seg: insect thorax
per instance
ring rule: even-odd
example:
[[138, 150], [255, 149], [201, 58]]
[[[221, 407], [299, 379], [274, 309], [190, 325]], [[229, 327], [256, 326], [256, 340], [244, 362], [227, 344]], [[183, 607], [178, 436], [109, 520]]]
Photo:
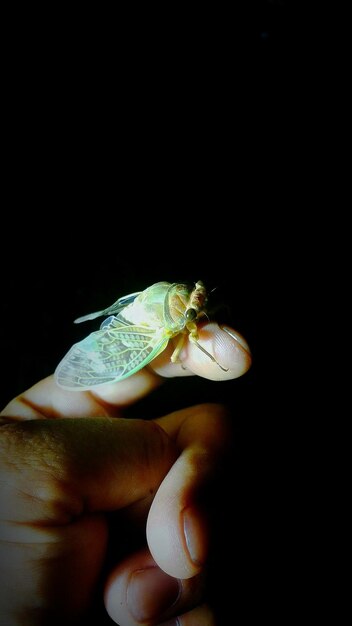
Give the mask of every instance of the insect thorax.
[[122, 315], [124, 319], [136, 325], [149, 326], [156, 328], [164, 326], [164, 302], [171, 283], [161, 282], [153, 285], [145, 290], [129, 305], [123, 309]]
[[194, 288], [185, 284], [161, 282], [153, 285], [142, 292], [138, 296], [132, 303], [125, 307], [120, 315], [123, 319], [133, 324], [163, 329], [166, 335], [172, 336], [182, 331], [190, 322], [194, 322], [203, 314], [206, 298], [205, 289], [202, 283], [197, 283]]

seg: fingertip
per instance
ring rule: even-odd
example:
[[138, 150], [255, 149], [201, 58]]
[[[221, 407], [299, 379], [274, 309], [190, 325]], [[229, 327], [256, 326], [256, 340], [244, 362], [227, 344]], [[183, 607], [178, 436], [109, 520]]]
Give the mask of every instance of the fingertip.
[[216, 323], [213, 333], [214, 331], [215, 352], [222, 361], [223, 365], [235, 374], [234, 378], [242, 375], [247, 372], [251, 365], [252, 359], [250, 348], [245, 338], [237, 331], [227, 326], [218, 326]]
[[205, 519], [192, 504], [194, 482], [193, 473], [197, 469], [191, 454], [184, 453], [175, 463], [159, 488], [149, 512], [147, 523], [147, 540], [150, 551], [155, 561], [161, 569], [171, 576], [183, 579], [188, 579], [200, 573], [207, 558], [208, 546], [208, 534]]
[[[173, 625], [186, 623], [199, 624], [204, 621], [183, 621], [188, 616], [197, 616], [200, 609], [205, 606], [201, 604], [204, 595], [206, 578], [204, 574], [183, 580], [169, 575], [159, 567], [146, 548], [131, 555], [117, 565], [111, 572], [106, 583], [104, 595], [105, 606], [108, 614], [115, 623], [127, 626], [135, 626], [139, 624], [158, 624]], [[203, 624], [209, 624], [206, 620]]]
[[223, 331], [227, 333], [230, 337], [240, 344], [249, 355], [251, 355], [251, 351], [247, 341], [246, 340], [239, 332], [226, 325], [220, 325], [219, 328]]
[[134, 554], [119, 565], [111, 573], [106, 585], [104, 597], [105, 606], [110, 617], [119, 624], [133, 625], [158, 620], [159, 616], [167, 615], [167, 611], [176, 604], [182, 592], [181, 581], [170, 576], [158, 568], [150, 555], [144, 552]]
[[238, 332], [231, 328], [227, 327], [220, 327], [216, 322], [209, 322], [199, 328], [199, 344], [189, 341], [185, 349], [185, 359], [183, 353], [180, 358], [184, 358], [184, 363], [188, 367], [196, 374], [212, 380], [220, 381], [233, 379], [241, 376], [247, 372], [251, 365], [252, 359], [248, 344], [244, 338]]
[[148, 546], [155, 561], [162, 570], [170, 576], [186, 580], [192, 578], [201, 572], [203, 568], [203, 559], [205, 562], [205, 551], [204, 530], [200, 518], [195, 526], [188, 512], [184, 514], [180, 513], [178, 517], [178, 521], [173, 524], [160, 518], [155, 510], [150, 510], [147, 525], [147, 536]]

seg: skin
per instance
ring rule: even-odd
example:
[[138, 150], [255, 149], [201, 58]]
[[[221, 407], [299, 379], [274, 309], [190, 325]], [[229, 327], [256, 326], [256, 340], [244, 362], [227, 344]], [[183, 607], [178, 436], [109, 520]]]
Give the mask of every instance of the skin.
[[[215, 496], [210, 486], [216, 481], [230, 438], [228, 417], [222, 405], [207, 404], [190, 407], [151, 421], [124, 418], [123, 409], [159, 386], [164, 377], [198, 375], [214, 380], [228, 380], [245, 374], [252, 362], [246, 341], [232, 329], [223, 330], [211, 322], [201, 327], [199, 341], [227, 371], [223, 370], [188, 341], [180, 354], [181, 363], [170, 363], [173, 344], [145, 369], [119, 383], [98, 387], [89, 392], [71, 392], [60, 389], [50, 375], [9, 403], [1, 413], [0, 466], [0, 602], [0, 622], [10, 626], [40, 626], [46, 624], [87, 624], [89, 614], [95, 624], [104, 624], [102, 614], [93, 612], [101, 603], [113, 621], [122, 626], [154, 626], [165, 623], [180, 626], [215, 626], [216, 618], [207, 603], [205, 581], [207, 556], [212, 547], [206, 513], [214, 506]], [[108, 525], [113, 543], [108, 545]]]

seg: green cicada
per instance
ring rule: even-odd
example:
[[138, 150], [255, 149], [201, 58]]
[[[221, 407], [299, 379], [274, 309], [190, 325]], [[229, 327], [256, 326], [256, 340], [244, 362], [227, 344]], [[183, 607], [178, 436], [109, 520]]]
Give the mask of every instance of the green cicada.
[[78, 318], [77, 323], [105, 315], [109, 317], [102, 323], [100, 328], [72, 347], [56, 368], [55, 375], [58, 385], [69, 390], [88, 390], [98, 385], [120, 381], [139, 371], [163, 351], [172, 337], [181, 336], [171, 357], [171, 362], [177, 362], [186, 336], [213, 360], [218, 361], [198, 343], [197, 321], [206, 315], [207, 294], [203, 283], [199, 280], [193, 288], [185, 284], [159, 282], [142, 291], [122, 297], [109, 307], [101, 311]]

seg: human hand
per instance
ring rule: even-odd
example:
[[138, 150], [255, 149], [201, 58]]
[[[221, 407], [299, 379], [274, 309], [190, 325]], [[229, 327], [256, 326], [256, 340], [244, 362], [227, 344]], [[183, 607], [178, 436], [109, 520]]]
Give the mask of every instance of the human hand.
[[[228, 425], [224, 409], [218, 405], [201, 405], [184, 409], [152, 421], [123, 419], [123, 408], [157, 387], [165, 376], [197, 374], [215, 380], [231, 379], [241, 375], [250, 367], [250, 357], [243, 339], [221, 329], [215, 324], [204, 324], [200, 331], [200, 341], [228, 371], [224, 371], [193, 345], [187, 344], [181, 354], [182, 365], [170, 363], [166, 351], [143, 370], [119, 383], [95, 388], [93, 392], [68, 392], [57, 387], [52, 377], [43, 380], [11, 402], [2, 412], [0, 514], [2, 586], [0, 593], [2, 626], [78, 623], [81, 618], [86, 619], [94, 597], [103, 583], [106, 609], [113, 620], [122, 626], [155, 625], [178, 618], [180, 626], [210, 626], [216, 620], [206, 601], [204, 581], [208, 548], [208, 530], [203, 510], [199, 504], [200, 495], [215, 478], [228, 441]], [[109, 555], [108, 530], [118, 554]], [[115, 562], [107, 576], [104, 566], [107, 556]], [[147, 539], [147, 546], [140, 543], [141, 528]], [[206, 508], [212, 508], [209, 493]]]

